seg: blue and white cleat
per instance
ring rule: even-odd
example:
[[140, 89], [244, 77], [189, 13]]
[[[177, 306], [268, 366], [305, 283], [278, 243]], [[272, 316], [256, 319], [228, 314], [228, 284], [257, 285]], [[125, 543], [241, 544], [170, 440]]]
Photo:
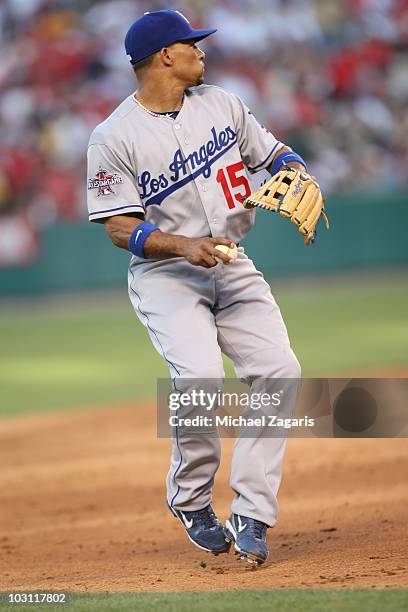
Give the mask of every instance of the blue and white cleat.
[[169, 508], [175, 517], [179, 519], [186, 531], [189, 538], [197, 547], [217, 555], [221, 553], [226, 553], [230, 550], [231, 541], [226, 539], [225, 532], [221, 523], [216, 516], [210, 505], [205, 508], [197, 511], [184, 511], [178, 510], [169, 506]]
[[245, 559], [252, 565], [256, 566], [262, 564], [267, 560], [269, 552], [266, 541], [266, 533], [268, 526], [262, 522], [255, 519], [239, 515], [233, 513], [226, 522], [225, 527], [225, 531], [227, 539], [234, 542], [236, 552], [240, 555], [240, 559]]

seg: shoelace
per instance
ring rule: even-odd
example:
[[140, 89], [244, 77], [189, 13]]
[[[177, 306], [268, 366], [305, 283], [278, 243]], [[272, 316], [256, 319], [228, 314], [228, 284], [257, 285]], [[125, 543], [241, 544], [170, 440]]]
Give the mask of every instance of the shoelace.
[[261, 539], [261, 540], [265, 539], [267, 526], [263, 523], [254, 519], [245, 519], [249, 521], [248, 529], [249, 527], [249, 529], [257, 539]]
[[194, 520], [198, 521], [203, 524], [204, 528], [209, 529], [216, 526], [217, 522], [214, 513], [209, 505], [208, 507], [203, 509], [199, 511], [191, 512], [190, 514], [194, 519]]

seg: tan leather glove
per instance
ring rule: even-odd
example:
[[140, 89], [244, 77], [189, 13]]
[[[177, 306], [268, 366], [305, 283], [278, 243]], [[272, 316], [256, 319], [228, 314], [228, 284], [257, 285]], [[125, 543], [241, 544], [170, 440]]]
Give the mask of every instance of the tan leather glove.
[[291, 220], [297, 226], [300, 233], [304, 235], [304, 241], [306, 245], [313, 244], [316, 237], [316, 227], [321, 215], [325, 222], [327, 229], [329, 229], [329, 222], [324, 209], [324, 199], [317, 183], [310, 175], [303, 171], [287, 168], [279, 171], [259, 189], [248, 197], [243, 203], [244, 207], [249, 208], [258, 207], [269, 211], [276, 212]]

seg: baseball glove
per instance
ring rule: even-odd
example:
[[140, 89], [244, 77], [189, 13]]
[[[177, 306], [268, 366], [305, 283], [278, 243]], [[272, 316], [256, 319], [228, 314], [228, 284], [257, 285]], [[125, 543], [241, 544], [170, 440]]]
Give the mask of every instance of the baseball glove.
[[299, 232], [304, 235], [304, 243], [308, 245], [314, 243], [316, 236], [316, 226], [321, 215], [328, 230], [330, 226], [324, 208], [324, 199], [317, 183], [311, 176], [304, 172], [287, 167], [278, 172], [259, 189], [248, 197], [243, 203], [244, 207], [249, 208], [258, 207], [266, 210], [280, 213], [283, 217], [290, 218], [293, 223], [298, 226]]

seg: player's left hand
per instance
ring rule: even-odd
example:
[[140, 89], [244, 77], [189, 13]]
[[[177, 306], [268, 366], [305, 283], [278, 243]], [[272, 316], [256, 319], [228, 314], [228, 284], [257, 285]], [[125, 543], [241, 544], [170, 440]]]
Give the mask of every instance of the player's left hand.
[[291, 220], [297, 226], [299, 231], [304, 237], [305, 245], [313, 244], [316, 238], [316, 227], [321, 215], [324, 219], [327, 229], [329, 229], [329, 222], [324, 207], [324, 199], [319, 186], [315, 178], [303, 171], [287, 168], [278, 172], [257, 191], [249, 196], [243, 203], [246, 208], [258, 207], [269, 211], [276, 212]]

